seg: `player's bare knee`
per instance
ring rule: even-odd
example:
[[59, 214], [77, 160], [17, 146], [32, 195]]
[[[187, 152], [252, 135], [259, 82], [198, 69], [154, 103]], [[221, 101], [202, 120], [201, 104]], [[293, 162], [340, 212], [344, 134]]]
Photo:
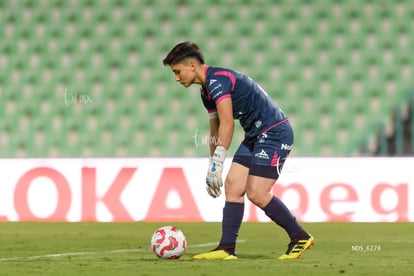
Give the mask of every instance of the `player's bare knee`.
[[258, 205], [256, 204], [260, 202], [259, 201], [260, 197], [256, 191], [252, 190], [249, 190], [249, 188], [246, 192], [247, 197], [253, 204]]
[[255, 205], [261, 208], [262, 208], [267, 205], [268, 201], [269, 201], [268, 196], [267, 196], [264, 194], [255, 190], [249, 190], [249, 188], [246, 192], [247, 198]]
[[231, 178], [226, 178], [225, 183], [225, 188], [226, 196], [241, 197], [243, 197], [245, 194], [245, 186], [243, 183], [239, 183]]

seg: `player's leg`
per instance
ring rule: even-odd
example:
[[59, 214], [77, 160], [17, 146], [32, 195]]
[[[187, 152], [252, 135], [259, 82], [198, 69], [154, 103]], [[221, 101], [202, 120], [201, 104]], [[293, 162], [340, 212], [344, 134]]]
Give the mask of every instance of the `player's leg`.
[[[295, 259], [300, 258], [301, 254], [313, 244], [314, 242], [313, 238], [304, 230], [290, 211], [282, 201], [272, 194], [272, 187], [276, 179], [274, 179], [252, 175], [249, 175], [247, 182], [247, 197], [251, 202], [262, 209], [269, 218], [284, 229], [290, 237], [291, 242], [289, 243], [287, 251], [278, 258], [281, 259]], [[266, 171], [265, 167], [262, 171]]]
[[275, 179], [267, 178], [254, 175], [249, 175], [247, 182], [247, 196], [250, 201], [264, 211], [266, 215], [285, 230], [289, 236], [291, 240], [301, 237], [302, 235], [306, 233], [293, 215], [290, 211], [282, 201], [272, 194], [272, 188], [275, 182]]
[[288, 259], [299, 258], [303, 252], [313, 244], [313, 238], [304, 230], [290, 211], [282, 201], [272, 194], [272, 187], [278, 178], [293, 143], [293, 133], [288, 123], [278, 127], [278, 129], [274, 129], [268, 132], [255, 143], [247, 184], [246, 193], [250, 201], [262, 209], [268, 217], [285, 230], [289, 236], [291, 241], [285, 254], [279, 257], [281, 259]]
[[247, 183], [247, 196], [250, 201], [264, 211], [266, 215], [285, 230], [291, 239], [298, 237], [304, 232], [303, 229], [296, 220], [296, 219], [290, 211], [282, 201], [272, 194], [272, 187], [275, 182], [275, 179], [272, 179], [253, 175], [249, 175]]
[[249, 172], [250, 152], [246, 146], [242, 144], [236, 153], [225, 181], [225, 197], [226, 195], [225, 205], [223, 209], [222, 226], [222, 235], [218, 247], [209, 252], [193, 256], [194, 260], [209, 259], [232, 260], [237, 259], [235, 250], [236, 248], [236, 242], [241, 223], [243, 219], [244, 209], [244, 194], [245, 196], [247, 177]]
[[226, 198], [223, 210], [222, 225], [222, 234], [218, 248], [226, 250], [229, 254], [236, 255], [235, 248], [236, 250], [236, 242], [241, 224], [243, 219], [244, 209], [244, 197], [246, 189], [246, 184], [249, 168], [235, 162], [233, 162], [225, 182], [225, 192]]

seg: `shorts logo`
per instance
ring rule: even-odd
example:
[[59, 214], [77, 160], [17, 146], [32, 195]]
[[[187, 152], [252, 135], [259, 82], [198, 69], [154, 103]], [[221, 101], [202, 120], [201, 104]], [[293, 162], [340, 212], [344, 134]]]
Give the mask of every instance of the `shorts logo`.
[[293, 145], [282, 144], [281, 147], [282, 150], [292, 150], [293, 146]]
[[257, 153], [256, 152], [255, 157], [265, 159], [269, 159], [269, 157], [267, 153], [262, 149], [263, 150], [259, 153]]

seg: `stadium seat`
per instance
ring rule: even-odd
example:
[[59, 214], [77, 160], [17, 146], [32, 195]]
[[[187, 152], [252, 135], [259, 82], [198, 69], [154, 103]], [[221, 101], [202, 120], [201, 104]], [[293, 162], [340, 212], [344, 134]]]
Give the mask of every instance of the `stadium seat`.
[[[208, 64], [229, 67], [247, 73], [259, 82], [289, 115], [296, 134], [294, 155], [350, 155], [367, 133], [382, 123], [405, 96], [405, 91], [412, 86], [412, 47], [414, 40], [409, 27], [414, 18], [413, 4], [406, 0], [383, 3], [350, 1], [262, 1], [260, 5], [245, 0], [229, 9], [230, 0], [189, 2], [177, 0], [171, 1], [15, 1], [7, 0], [0, 3], [0, 35], [3, 39], [0, 45], [0, 109], [5, 118], [0, 125], [0, 153], [2, 157], [38, 157], [113, 156], [124, 157], [167, 156], [206, 156], [206, 146], [195, 147], [193, 137], [196, 130], [204, 135], [208, 129], [208, 120], [197, 88], [186, 89], [175, 82], [170, 69], [162, 65], [162, 59], [170, 48], [179, 41], [190, 40], [198, 42], [203, 49]], [[77, 95], [88, 95], [92, 103], [65, 103], [65, 91]], [[235, 137], [242, 140], [242, 131], [238, 128]]]

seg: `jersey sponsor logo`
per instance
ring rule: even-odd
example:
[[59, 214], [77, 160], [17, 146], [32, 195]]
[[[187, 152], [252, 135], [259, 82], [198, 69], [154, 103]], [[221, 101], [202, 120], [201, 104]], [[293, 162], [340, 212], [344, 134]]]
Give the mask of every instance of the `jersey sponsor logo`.
[[236, 112], [234, 115], [234, 118], [237, 119], [241, 119], [243, 116], [243, 112], [239, 111], [240, 112]]
[[216, 79], [211, 79], [209, 83], [209, 85], [211, 85], [217, 81]]
[[281, 149], [284, 150], [292, 150], [293, 146], [294, 145], [283, 144], [282, 142]]
[[261, 134], [258, 138], [260, 139], [258, 139], [258, 143], [265, 143], [265, 139], [268, 137], [266, 133]]
[[222, 86], [223, 85], [219, 84], [217, 85], [210, 90], [210, 93], [212, 93], [216, 90], [222, 87]]
[[263, 159], [269, 159], [269, 157], [267, 153], [262, 149], [263, 150], [259, 153], [257, 153], [256, 152], [255, 157]]
[[262, 125], [262, 121], [260, 120], [256, 121], [255, 124], [256, 128], [258, 128]]
[[213, 96], [213, 100], [217, 100], [215, 99], [219, 98], [219, 95], [220, 97], [223, 93], [224, 92], [220, 91]]

